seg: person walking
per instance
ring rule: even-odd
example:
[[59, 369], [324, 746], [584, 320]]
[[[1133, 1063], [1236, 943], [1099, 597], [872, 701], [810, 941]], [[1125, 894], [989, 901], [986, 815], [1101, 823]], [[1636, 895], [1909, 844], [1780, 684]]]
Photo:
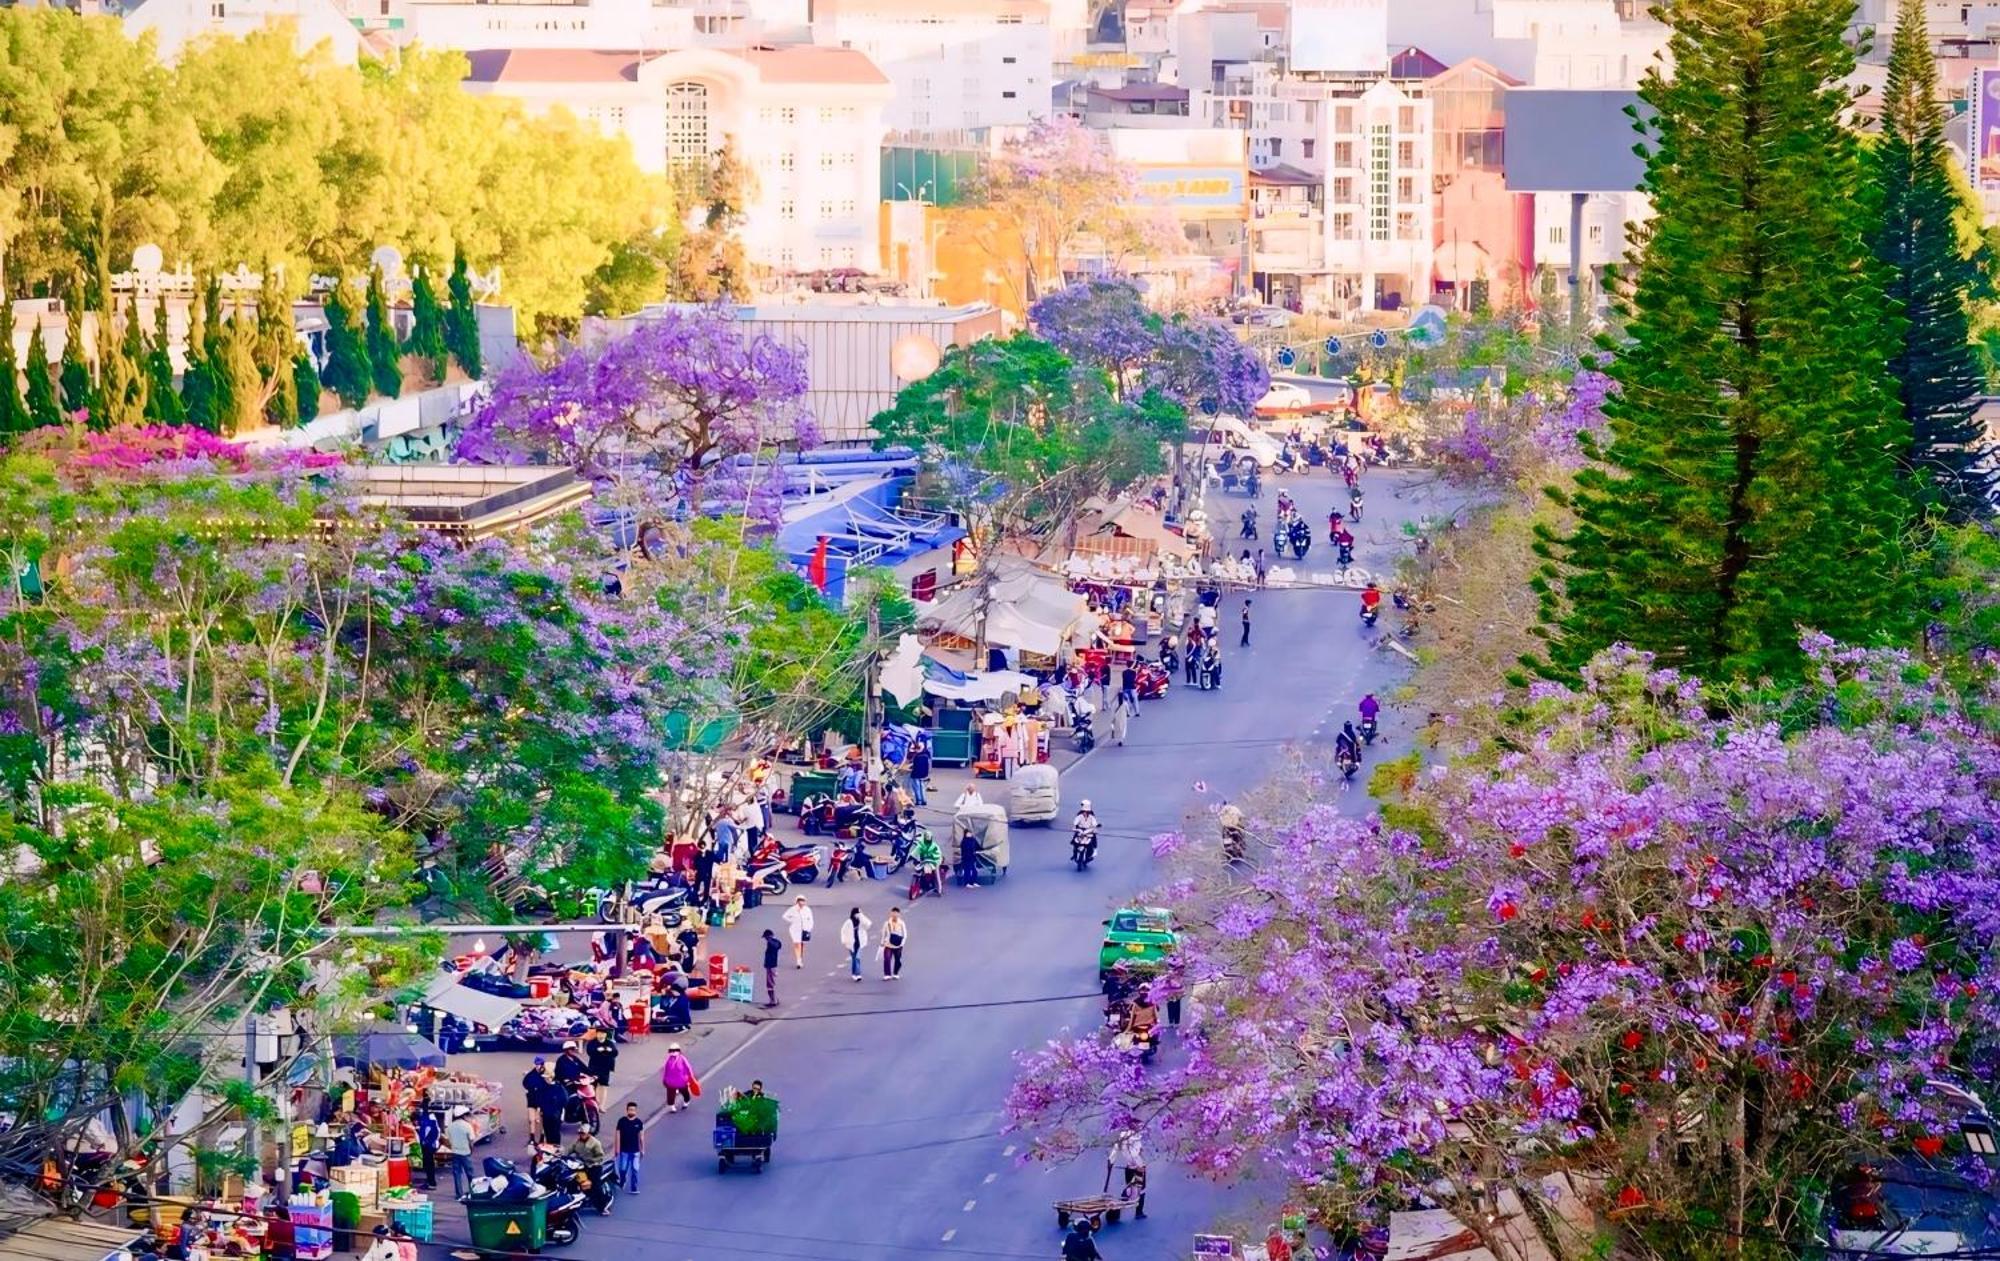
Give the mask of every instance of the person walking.
[[910, 771], [909, 776], [912, 795], [916, 806], [927, 806], [927, 782], [931, 774], [933, 749], [928, 732], [920, 732], [913, 742], [909, 756]]
[[1190, 626], [1184, 638], [1185, 644], [1184, 664], [1186, 685], [1192, 687], [1197, 684], [1198, 666], [1202, 641], [1199, 624]]
[[851, 980], [857, 982], [861, 981], [861, 955], [866, 946], [872, 922], [858, 907], [853, 907], [841, 926], [840, 939], [849, 952]]
[[639, 1189], [639, 1173], [641, 1158], [644, 1153], [644, 1124], [635, 1102], [627, 1102], [623, 1116], [616, 1121], [616, 1169], [623, 1189], [629, 1194], [636, 1194]]
[[683, 1105], [691, 1107], [695, 1091], [699, 1089], [694, 1071], [678, 1043], [671, 1043], [662, 1067], [660, 1080], [667, 1093], [669, 1113], [677, 1113]]
[[768, 928], [763, 931], [764, 956], [763, 961], [765, 986], [767, 995], [766, 1008], [775, 1008], [778, 1004], [775, 990], [777, 970], [782, 952], [782, 945], [780, 940], [772, 930]]
[[1251, 629], [1252, 615], [1251, 611], [1252, 601], [1246, 598], [1241, 611], [1241, 636], [1239, 646], [1244, 647], [1250, 646], [1251, 640]]
[[796, 896], [793, 905], [783, 914], [782, 919], [787, 927], [796, 968], [802, 969], [806, 944], [810, 941], [814, 925], [813, 913], [804, 895]]
[[462, 1198], [469, 1193], [473, 1179], [472, 1152], [475, 1139], [471, 1124], [466, 1118], [466, 1110], [462, 1107], [454, 1110], [451, 1121], [444, 1128], [444, 1140], [452, 1173], [455, 1196]]
[[545, 1074], [539, 1094], [541, 1118], [542, 1142], [559, 1147], [562, 1141], [562, 1128], [569, 1094], [562, 1085]]
[[1138, 672], [1135, 663], [1129, 663], [1123, 669], [1121, 681], [1122, 686], [1118, 698], [1120, 707], [1129, 707], [1130, 713], [1135, 716], [1138, 712]]
[[1120, 1199], [1135, 1199], [1135, 1218], [1145, 1219], [1146, 1179], [1146, 1167], [1140, 1134], [1135, 1130], [1127, 1129], [1120, 1133], [1108, 1156], [1106, 1191], [1114, 1169], [1122, 1174], [1123, 1182]]
[[1120, 747], [1125, 744], [1129, 720], [1129, 716], [1125, 707], [1122, 703], [1111, 710], [1110, 738]]
[[[619, 1055], [614, 1038], [610, 1032], [602, 1032], [588, 1044], [586, 1059], [589, 1074], [600, 1088], [608, 1086]], [[622, 1026], [623, 1021], [616, 1021], [616, 1026]]]
[[893, 907], [884, 920], [880, 948], [884, 981], [899, 980], [908, 933], [907, 923], [898, 907]]
[[1254, 565], [1254, 571], [1257, 588], [1262, 589], [1266, 587], [1267, 579], [1267, 567], [1266, 554], [1264, 548], [1259, 548], [1256, 554]]
[[541, 1097], [546, 1080], [545, 1071], [546, 1061], [544, 1057], [536, 1056], [528, 1073], [524, 1074], [522, 1081], [528, 1122], [528, 1137], [531, 1145], [542, 1141], [542, 1114]]

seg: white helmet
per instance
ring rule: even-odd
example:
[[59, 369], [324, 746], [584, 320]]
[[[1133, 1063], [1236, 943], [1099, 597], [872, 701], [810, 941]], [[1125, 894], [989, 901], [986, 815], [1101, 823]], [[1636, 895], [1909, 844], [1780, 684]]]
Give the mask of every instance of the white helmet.
[[1080, 812], [1092, 812], [1092, 802], [1088, 799], [1083, 799], [1080, 803]]

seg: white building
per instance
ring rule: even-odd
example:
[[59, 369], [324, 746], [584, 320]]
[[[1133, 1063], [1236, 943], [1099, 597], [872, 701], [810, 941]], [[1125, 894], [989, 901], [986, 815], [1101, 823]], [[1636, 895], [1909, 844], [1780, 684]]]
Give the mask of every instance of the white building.
[[1049, 114], [1053, 61], [1049, 3], [1039, 0], [818, 0], [813, 9], [813, 42], [821, 46], [853, 49], [867, 55], [894, 85], [895, 94], [885, 116], [888, 127], [895, 132], [969, 131], [995, 126], [1022, 125]]
[[562, 107], [629, 141], [641, 168], [662, 173], [678, 164], [705, 161], [727, 142], [754, 172], [756, 186], [741, 236], [750, 258], [788, 271], [844, 267], [879, 270], [879, 182], [885, 111], [893, 92], [887, 79], [861, 52], [836, 48], [754, 45], [737, 49], [691, 48], [656, 54], [585, 49], [491, 49], [471, 51], [468, 90], [514, 97], [536, 112]]
[[1667, 44], [1667, 27], [1645, 14], [1642, 6], [1619, 0], [1397, 0], [1388, 6], [1388, 36], [1391, 44], [1417, 44], [1449, 65], [1476, 57], [1533, 88], [1633, 89]]
[[293, 27], [295, 44], [302, 53], [324, 43], [337, 63], [352, 66], [363, 52], [362, 36], [330, 0], [144, 0], [125, 14], [123, 27], [134, 38], [149, 32], [154, 35], [159, 56], [169, 63], [176, 61], [190, 43], [211, 34], [239, 38], [272, 24], [287, 23]]

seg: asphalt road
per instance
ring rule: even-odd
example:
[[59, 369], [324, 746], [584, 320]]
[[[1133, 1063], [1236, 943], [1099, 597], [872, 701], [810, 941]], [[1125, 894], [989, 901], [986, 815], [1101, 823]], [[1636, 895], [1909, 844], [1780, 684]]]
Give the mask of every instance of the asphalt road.
[[[1084, 875], [1069, 869], [1065, 830], [1014, 830], [1012, 872], [1000, 886], [925, 899], [905, 912], [912, 925], [904, 980], [882, 982], [871, 946], [861, 983], [850, 982], [837, 938], [837, 919], [856, 903], [877, 923], [906, 890], [887, 881], [813, 892], [819, 923], [804, 970], [780, 970], [780, 1009], [710, 1013], [747, 1022], [704, 1043], [695, 1058], [709, 1092], [760, 1077], [785, 1109], [774, 1161], [764, 1173], [718, 1173], [709, 1145], [712, 1099], [652, 1122], [642, 1194], [622, 1199], [613, 1217], [588, 1220], [582, 1241], [565, 1251], [588, 1261], [613, 1261], [642, 1249], [649, 1261], [719, 1258], [1050, 1258], [1060, 1253], [1052, 1200], [1097, 1191], [1105, 1179], [1102, 1153], [1056, 1168], [1021, 1163], [1022, 1138], [1002, 1132], [1001, 1106], [1013, 1073], [1012, 1056], [1069, 1028], [1094, 1029], [1102, 1016], [1093, 973], [1103, 918], [1157, 877], [1146, 838], [1263, 781], [1291, 743], [1328, 740], [1365, 690], [1388, 691], [1403, 659], [1368, 647], [1350, 591], [1268, 591], [1254, 595], [1253, 647], [1225, 655], [1225, 689], [1205, 694], [1177, 688], [1133, 721], [1127, 747], [1101, 746], [1063, 776], [1064, 818], [1082, 796], [1092, 798], [1107, 830], [1099, 861]], [[1270, 1188], [1190, 1181], [1155, 1157], [1147, 1221], [1119, 1223], [1099, 1238], [1112, 1260], [1187, 1257], [1193, 1232], [1222, 1223], [1260, 1231], [1271, 1216]], [[1394, 499], [1397, 474], [1367, 473], [1370, 515], [1358, 535], [1358, 563], [1387, 570], [1399, 521], [1423, 514], [1428, 502]], [[1272, 480], [1259, 513], [1268, 523], [1279, 485], [1289, 488], [1319, 536], [1342, 483], [1322, 474]], [[767, 904], [731, 933], [740, 949], [779, 913]], [[1233, 522], [1245, 500], [1211, 494], [1211, 513]], [[1227, 600], [1218, 619], [1233, 646], [1239, 625], [1237, 599]], [[636, 1097], [649, 1114], [661, 1100], [651, 1082]], [[1385, 723], [1392, 751], [1400, 723]]]

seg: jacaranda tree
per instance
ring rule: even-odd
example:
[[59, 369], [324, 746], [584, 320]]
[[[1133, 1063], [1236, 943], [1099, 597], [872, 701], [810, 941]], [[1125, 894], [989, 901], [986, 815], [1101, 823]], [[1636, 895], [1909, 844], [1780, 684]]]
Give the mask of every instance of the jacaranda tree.
[[1408, 769], [1404, 799], [1365, 822], [1317, 802], [1269, 825], [1268, 848], [1236, 872], [1180, 837], [1157, 842], [1186, 866], [1162, 895], [1185, 931], [1164, 986], [1189, 996], [1185, 1061], [1144, 1068], [1093, 1034], [1024, 1054], [1010, 1112], [1044, 1156], [1074, 1155], [1134, 1126], [1201, 1173], [1282, 1172], [1325, 1225], [1362, 1230], [1421, 1202], [1446, 1207], [1500, 1259], [1589, 1253], [1571, 1223], [1594, 1219], [1617, 1255], [1677, 1258], [1732, 1253], [1734, 1243], [1804, 1239], [1819, 1196], [1858, 1160], [1916, 1152], [1948, 1171], [1973, 1172], [1957, 1130], [1961, 1112], [1938, 1082], [1972, 1059], [1999, 1011], [2000, 749], [1947, 687], [1900, 656], [1841, 650], [1822, 640], [1806, 644], [1807, 685], [1787, 706], [1715, 722], [1698, 683], [1625, 649], [1587, 663], [1576, 688], [1538, 684], [1505, 744], [1466, 750], [1450, 768]]

